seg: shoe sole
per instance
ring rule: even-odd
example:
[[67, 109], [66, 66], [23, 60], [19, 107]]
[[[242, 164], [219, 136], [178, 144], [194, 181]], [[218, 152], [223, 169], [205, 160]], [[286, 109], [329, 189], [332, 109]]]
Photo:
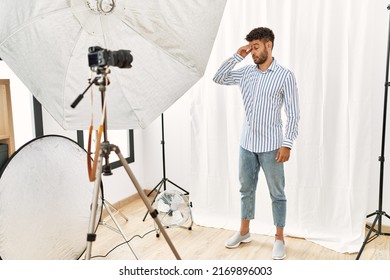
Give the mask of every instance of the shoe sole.
[[251, 237], [249, 237], [241, 241], [234, 245], [230, 245], [230, 246], [226, 244], [225, 243], [225, 247], [231, 249], [236, 248], [242, 243], [248, 243], [252, 241]]
[[273, 258], [272, 256], [273, 260], [282, 260], [287, 256], [285, 255], [281, 257], [277, 257], [273, 256]]

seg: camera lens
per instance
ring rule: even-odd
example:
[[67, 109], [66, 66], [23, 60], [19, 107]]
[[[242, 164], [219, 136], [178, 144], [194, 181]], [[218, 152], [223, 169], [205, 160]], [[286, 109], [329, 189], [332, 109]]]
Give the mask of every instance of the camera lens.
[[131, 64], [133, 60], [133, 56], [131, 54], [129, 50], [119, 50], [117, 51], [112, 51], [110, 56], [112, 59], [112, 64], [110, 63], [112, 65], [121, 68], [131, 68], [132, 66]]

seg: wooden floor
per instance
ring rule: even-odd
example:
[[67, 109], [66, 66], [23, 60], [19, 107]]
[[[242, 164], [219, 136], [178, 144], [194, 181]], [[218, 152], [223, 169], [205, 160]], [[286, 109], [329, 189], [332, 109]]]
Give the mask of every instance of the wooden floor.
[[[174, 254], [163, 236], [157, 238], [153, 219], [149, 216], [143, 221], [146, 212], [146, 208], [141, 199], [137, 198], [118, 210], [128, 218], [127, 223], [118, 213], [115, 217], [128, 240], [131, 239], [130, 246], [124, 245], [117, 246], [124, 242], [123, 236], [106, 226], [113, 224], [111, 219], [106, 219], [106, 224], [98, 226], [97, 239], [92, 245], [92, 259], [109, 260], [176, 260]], [[235, 232], [228, 230], [203, 227], [194, 224], [191, 231], [186, 228], [169, 228], [165, 230], [182, 260], [270, 260], [273, 242], [273, 237], [255, 234], [251, 235], [254, 240], [235, 249], [228, 249], [224, 247], [224, 242]], [[352, 260], [356, 259], [357, 254], [347, 254], [339, 253], [303, 239], [286, 237], [287, 255], [286, 260]], [[390, 237], [382, 235], [366, 245], [360, 260], [390, 260]]]

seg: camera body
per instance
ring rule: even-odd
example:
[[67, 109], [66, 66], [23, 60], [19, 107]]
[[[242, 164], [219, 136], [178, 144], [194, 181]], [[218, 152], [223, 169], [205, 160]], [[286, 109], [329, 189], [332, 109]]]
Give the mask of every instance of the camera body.
[[131, 68], [132, 66], [131, 64], [133, 60], [133, 56], [131, 55], [130, 50], [124, 50], [112, 51], [102, 48], [98, 46], [92, 46], [94, 47], [89, 47], [88, 52], [88, 57], [89, 67], [94, 68], [104, 68], [108, 66], [114, 66], [120, 68]]

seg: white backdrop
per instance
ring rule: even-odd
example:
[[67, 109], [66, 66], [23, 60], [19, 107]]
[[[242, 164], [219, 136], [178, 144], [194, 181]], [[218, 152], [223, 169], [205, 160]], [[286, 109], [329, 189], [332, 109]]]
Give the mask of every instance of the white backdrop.
[[[193, 210], [196, 223], [205, 226], [238, 229], [240, 216], [240, 200], [238, 174], [238, 152], [243, 110], [239, 88], [216, 85], [211, 79], [222, 62], [233, 54], [245, 41], [246, 34], [255, 27], [264, 26], [270, 27], [275, 33], [274, 57], [283, 65], [291, 69], [296, 75], [299, 92], [301, 115], [298, 139], [295, 143], [290, 161], [286, 164], [287, 222], [285, 233], [292, 236], [302, 237], [340, 252], [355, 252], [359, 250], [363, 241], [367, 212], [374, 209], [368, 209], [368, 197], [378, 197], [379, 157], [380, 150], [389, 12], [386, 8], [389, 3], [381, 0], [250, 0], [228, 0], [225, 12], [204, 79], [191, 90], [191, 175]], [[274, 234], [270, 199], [263, 174], [261, 174], [257, 195], [256, 217], [251, 226], [252, 233]], [[252, 62], [249, 55], [239, 66]]]

